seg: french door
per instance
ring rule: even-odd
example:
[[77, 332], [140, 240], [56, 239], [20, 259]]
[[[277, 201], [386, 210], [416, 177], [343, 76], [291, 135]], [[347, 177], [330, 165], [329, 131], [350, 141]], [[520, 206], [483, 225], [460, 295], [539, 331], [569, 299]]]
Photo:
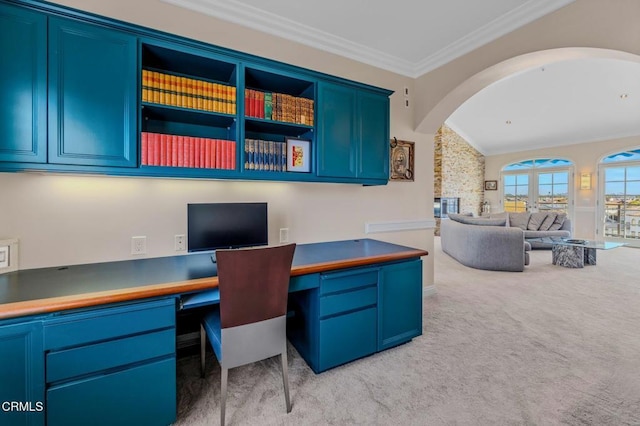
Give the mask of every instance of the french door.
[[606, 240], [624, 242], [634, 246], [640, 246], [640, 163], [631, 164], [603, 166], [601, 172], [601, 182], [603, 182], [599, 199], [599, 209], [602, 220], [603, 233]]
[[503, 172], [502, 180], [503, 195], [502, 199], [504, 211], [513, 212], [535, 212], [539, 211], [564, 212], [571, 216], [572, 196], [570, 189], [572, 185], [572, 173], [570, 169], [559, 169], [553, 170], [545, 169], [514, 172]]

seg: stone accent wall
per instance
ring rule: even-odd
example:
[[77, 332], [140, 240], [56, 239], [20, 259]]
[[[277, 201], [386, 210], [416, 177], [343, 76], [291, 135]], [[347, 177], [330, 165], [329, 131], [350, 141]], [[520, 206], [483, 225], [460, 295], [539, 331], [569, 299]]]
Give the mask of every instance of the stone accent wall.
[[[460, 197], [460, 212], [479, 215], [484, 197], [485, 158], [463, 138], [444, 124], [435, 135], [434, 146], [434, 197]], [[435, 235], [439, 235], [439, 219], [436, 219], [436, 228]]]

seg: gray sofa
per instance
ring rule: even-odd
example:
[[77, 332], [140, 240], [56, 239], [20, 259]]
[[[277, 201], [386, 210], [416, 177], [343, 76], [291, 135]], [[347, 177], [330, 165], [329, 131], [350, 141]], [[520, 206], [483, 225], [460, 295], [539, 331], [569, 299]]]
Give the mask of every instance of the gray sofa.
[[552, 212], [520, 213], [509, 213], [503, 212], [486, 217], [473, 217], [469, 215], [450, 214], [448, 219], [443, 219], [440, 228], [442, 250], [466, 266], [481, 269], [503, 271], [523, 271], [525, 266], [529, 264], [529, 250], [533, 248], [542, 249], [552, 247], [552, 241], [538, 240], [547, 237], [571, 237], [571, 222], [565, 215]]
[[506, 221], [502, 220], [502, 225], [491, 225], [490, 219], [477, 219], [488, 224], [475, 224], [463, 223], [450, 219], [442, 219], [440, 228], [441, 244], [443, 251], [464, 265], [478, 269], [502, 271], [523, 271], [525, 266], [529, 264], [529, 256], [530, 244], [524, 241], [524, 233], [520, 228], [504, 226]]
[[523, 230], [525, 241], [529, 241], [533, 249], [549, 249], [553, 246], [551, 240], [545, 241], [539, 241], [540, 238], [553, 237], [561, 237], [570, 238], [572, 234], [572, 225], [571, 220], [564, 215], [551, 212], [538, 212], [532, 213], [528, 212], [514, 213], [509, 213], [503, 212], [489, 216], [491, 218], [503, 218], [507, 219], [506, 226], [519, 228]]

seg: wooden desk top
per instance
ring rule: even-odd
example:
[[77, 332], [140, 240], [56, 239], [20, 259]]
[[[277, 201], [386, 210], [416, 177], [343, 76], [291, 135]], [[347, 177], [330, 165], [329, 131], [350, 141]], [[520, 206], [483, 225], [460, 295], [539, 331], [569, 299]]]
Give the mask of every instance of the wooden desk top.
[[[210, 254], [196, 254], [187, 255], [35, 269], [12, 272], [0, 276], [0, 319], [54, 312], [64, 310], [166, 295], [180, 294], [213, 289], [218, 285], [216, 265], [211, 262]], [[291, 274], [293, 276], [419, 257], [428, 255], [427, 251], [369, 239], [302, 244], [296, 247]]]

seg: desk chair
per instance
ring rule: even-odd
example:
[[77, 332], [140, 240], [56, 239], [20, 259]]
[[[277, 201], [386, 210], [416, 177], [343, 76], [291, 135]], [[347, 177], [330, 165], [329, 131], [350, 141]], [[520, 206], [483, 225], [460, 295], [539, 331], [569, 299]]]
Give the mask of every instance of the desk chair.
[[289, 281], [295, 244], [272, 247], [216, 251], [220, 297], [219, 307], [205, 315], [201, 324], [201, 375], [204, 376], [206, 338], [208, 338], [221, 367], [221, 425], [225, 425], [225, 411], [228, 369], [263, 360], [277, 355], [281, 356], [284, 390], [287, 413], [291, 412], [288, 384], [288, 376], [286, 340], [286, 313]]

